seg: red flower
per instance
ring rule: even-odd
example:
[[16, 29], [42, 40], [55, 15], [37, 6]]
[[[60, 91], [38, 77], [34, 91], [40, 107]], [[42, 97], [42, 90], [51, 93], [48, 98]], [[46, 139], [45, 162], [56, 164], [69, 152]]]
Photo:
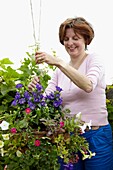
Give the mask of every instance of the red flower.
[[11, 133], [15, 134], [17, 132], [16, 128], [11, 128], [10, 132], [11, 130]]
[[60, 127], [61, 129], [64, 125], [64, 122], [60, 122]]
[[35, 146], [40, 146], [40, 140], [35, 140], [35, 144], [34, 142]]
[[26, 114], [28, 114], [32, 111], [31, 110], [30, 108], [26, 108], [25, 110]]

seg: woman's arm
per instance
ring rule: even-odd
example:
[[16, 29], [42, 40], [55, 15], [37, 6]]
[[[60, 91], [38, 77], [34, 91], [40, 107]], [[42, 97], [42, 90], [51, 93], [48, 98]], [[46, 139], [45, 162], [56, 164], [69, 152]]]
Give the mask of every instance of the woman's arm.
[[61, 62], [57, 64], [57, 66], [66, 76], [70, 78], [70, 80], [80, 88], [87, 92], [88, 93], [90, 93], [92, 91], [93, 87], [92, 88], [92, 83], [89, 78], [84, 75], [80, 73], [79, 72], [79, 71], [74, 68], [68, 64], [67, 64], [62, 60], [63, 61], [59, 61]]
[[44, 62], [48, 64], [57, 66], [72, 82], [80, 88], [87, 92], [88, 93], [90, 93], [91, 92], [93, 88], [92, 83], [89, 78], [82, 74], [77, 70], [68, 64], [60, 58], [58, 57], [54, 57], [44, 52], [37, 52], [35, 58], [36, 56], [36, 63], [39, 64], [43, 63]]

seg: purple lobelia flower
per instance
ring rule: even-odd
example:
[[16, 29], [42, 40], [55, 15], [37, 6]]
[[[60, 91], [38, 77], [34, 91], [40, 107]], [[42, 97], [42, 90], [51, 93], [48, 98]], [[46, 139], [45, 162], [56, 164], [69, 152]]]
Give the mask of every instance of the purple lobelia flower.
[[36, 83], [36, 87], [39, 93], [40, 92], [41, 92], [43, 88], [41, 84], [40, 86], [39, 82], [37, 85]]
[[59, 107], [61, 105], [61, 101], [59, 99], [57, 102], [57, 100], [53, 102], [54, 107]]
[[36, 106], [35, 107], [35, 103], [34, 105], [31, 101], [28, 101], [28, 106], [29, 104], [30, 109], [34, 110]]
[[54, 93], [52, 91], [50, 94], [45, 97], [48, 99], [53, 100], [54, 98]]
[[20, 83], [16, 85], [17, 90], [18, 89], [23, 87], [23, 84]]
[[21, 96], [19, 92], [17, 92], [15, 96], [15, 98], [16, 100], [20, 99]]
[[25, 98], [21, 98], [20, 100], [19, 98], [19, 104], [24, 104], [25, 102]]
[[37, 98], [37, 92], [32, 92], [32, 96], [35, 98]]
[[25, 99], [28, 99], [29, 101], [30, 95], [28, 91], [25, 91], [24, 94]]
[[41, 106], [45, 106], [46, 104], [46, 102], [45, 101], [41, 101], [40, 105], [41, 103]]
[[69, 164], [63, 165], [65, 167], [64, 170], [75, 170], [73, 168], [73, 164], [71, 163], [67, 163]]
[[17, 105], [17, 101], [15, 100], [14, 100], [11, 105], [14, 106], [16, 106]]
[[57, 86], [56, 85], [56, 90], [60, 92], [62, 91], [62, 88], [61, 88]]

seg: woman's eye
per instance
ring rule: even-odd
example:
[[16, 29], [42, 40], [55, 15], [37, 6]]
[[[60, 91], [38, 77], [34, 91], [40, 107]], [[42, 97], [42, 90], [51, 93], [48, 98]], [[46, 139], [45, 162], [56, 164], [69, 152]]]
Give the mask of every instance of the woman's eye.
[[68, 38], [64, 38], [64, 41], [68, 41]]
[[75, 37], [73, 39], [77, 41], [79, 39]]
[[[73, 37], [70, 39], [77, 41], [78, 41], [79, 38], [77, 37]], [[65, 41], [69, 41], [69, 38], [65, 37], [64, 40]]]

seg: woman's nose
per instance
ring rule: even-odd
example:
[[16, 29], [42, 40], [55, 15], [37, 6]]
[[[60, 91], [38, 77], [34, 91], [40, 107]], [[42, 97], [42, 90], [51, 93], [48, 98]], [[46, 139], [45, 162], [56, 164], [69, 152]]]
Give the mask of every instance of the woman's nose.
[[69, 39], [67, 43], [69, 44], [67, 45], [72, 45], [73, 44], [73, 40], [71, 39]]

